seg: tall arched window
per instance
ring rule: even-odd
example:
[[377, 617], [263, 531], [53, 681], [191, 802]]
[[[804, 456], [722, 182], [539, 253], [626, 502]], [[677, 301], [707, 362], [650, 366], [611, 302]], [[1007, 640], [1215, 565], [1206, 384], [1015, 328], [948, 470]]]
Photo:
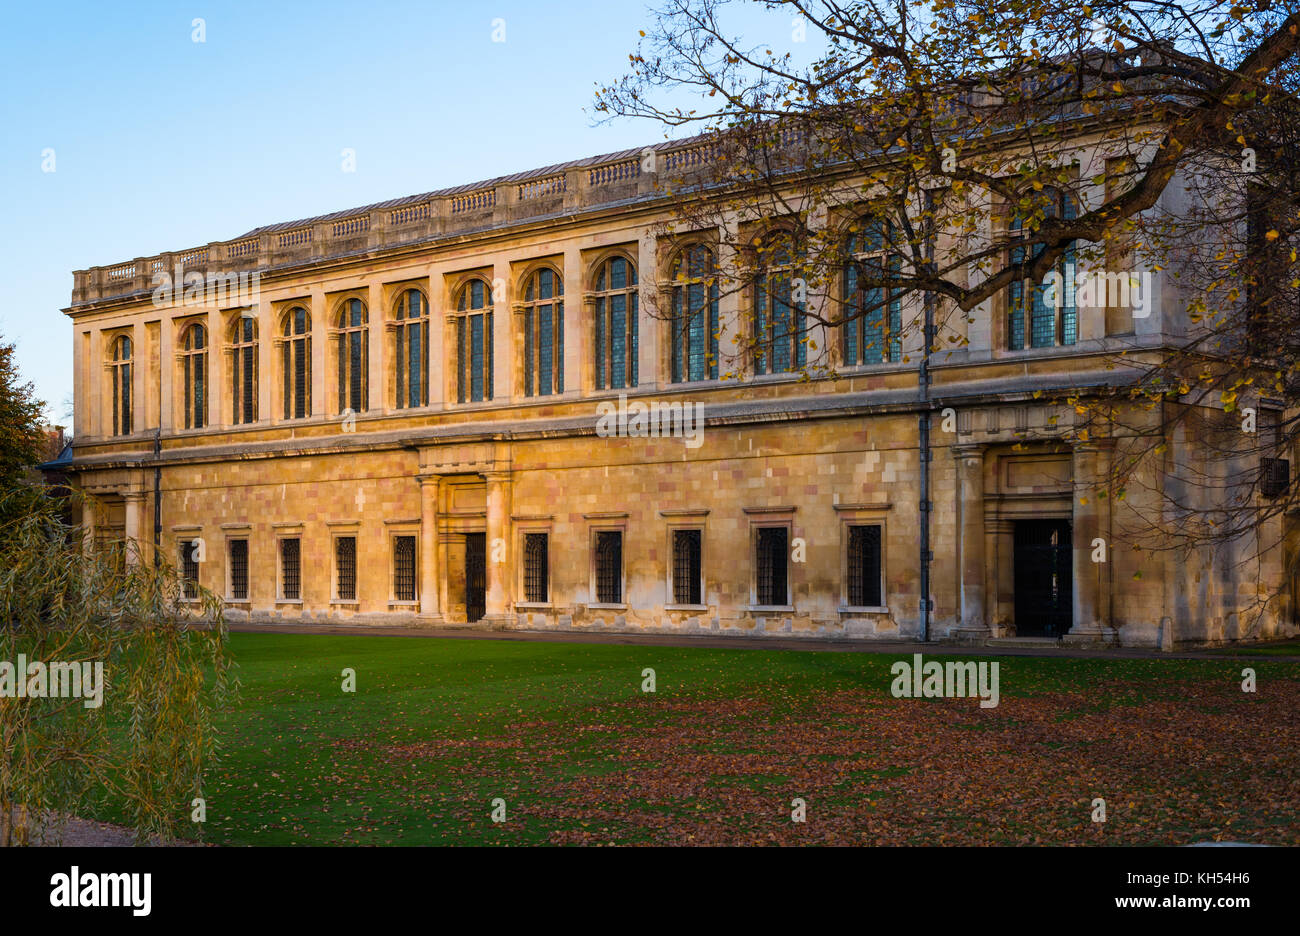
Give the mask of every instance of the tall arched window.
[[524, 392], [526, 396], [541, 396], [563, 393], [564, 316], [563, 279], [551, 268], [541, 268], [530, 275], [525, 288], [523, 307], [524, 357]]
[[718, 289], [714, 256], [711, 250], [701, 243], [687, 247], [679, 254], [672, 268], [671, 355], [671, 377], [673, 382], [680, 382], [716, 379], [718, 374]]
[[482, 279], [473, 279], [461, 288], [457, 302], [456, 333], [457, 355], [457, 398], [459, 402], [478, 402], [493, 399], [493, 313], [491, 287]]
[[878, 221], [872, 221], [862, 230], [851, 235], [847, 247], [848, 258], [844, 270], [843, 361], [848, 366], [901, 361], [901, 319], [902, 293], [892, 283], [901, 269], [901, 257], [890, 249], [892, 228]]
[[258, 373], [257, 322], [254, 317], [242, 315], [235, 320], [231, 330], [230, 363], [233, 420], [235, 424], [248, 424], [258, 421]]
[[202, 427], [206, 424], [207, 390], [207, 335], [205, 326], [197, 322], [188, 326], [184, 331], [179, 352], [183, 384], [184, 428], [189, 429]]
[[[1012, 350], [1074, 344], [1077, 339], [1077, 311], [1075, 289], [1077, 267], [1075, 243], [1071, 242], [1043, 281], [1033, 283], [1027, 279], [1014, 282], [1008, 287], [1008, 348]], [[1027, 240], [1026, 218], [1018, 213], [1010, 222], [1008, 260], [1010, 264], [1019, 264], [1036, 257], [1045, 249], [1041, 242], [1027, 247], [1015, 243]], [[1055, 189], [1045, 189], [1046, 201], [1042, 205], [1043, 219], [1060, 217], [1071, 221], [1075, 216], [1074, 204], [1069, 196]], [[1027, 291], [1031, 297], [1026, 321], [1026, 297]]]
[[303, 307], [295, 307], [285, 315], [282, 333], [283, 414], [285, 419], [305, 418], [311, 414], [310, 394], [311, 390], [311, 326], [309, 313]]
[[132, 427], [132, 340], [123, 334], [112, 341], [112, 351], [109, 369], [113, 407], [112, 435], [130, 435]]
[[368, 315], [365, 305], [358, 299], [352, 298], [345, 301], [339, 311], [335, 338], [337, 359], [337, 384], [338, 388], [337, 411], [342, 414], [350, 410], [354, 414], [364, 412], [368, 409]]
[[637, 272], [633, 263], [619, 255], [601, 262], [595, 278], [595, 385], [597, 389], [617, 389], [635, 387], [638, 383], [638, 307]]
[[754, 367], [757, 374], [791, 372], [806, 365], [806, 328], [802, 302], [792, 297], [792, 282], [794, 275], [792, 250], [788, 235], [779, 232], [757, 247], [757, 274], [754, 284]]
[[429, 327], [428, 306], [419, 290], [409, 289], [400, 296], [395, 312], [396, 324], [394, 331], [395, 363], [395, 399], [397, 408], [410, 408], [428, 405], [427, 365], [429, 348]]

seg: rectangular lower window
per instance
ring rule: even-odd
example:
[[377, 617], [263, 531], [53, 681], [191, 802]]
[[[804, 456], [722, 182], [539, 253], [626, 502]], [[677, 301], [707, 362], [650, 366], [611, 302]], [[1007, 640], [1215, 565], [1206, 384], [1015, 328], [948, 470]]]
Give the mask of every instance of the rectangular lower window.
[[338, 600], [350, 601], [356, 599], [356, 538], [352, 536], [339, 536], [335, 540], [336, 584], [336, 596]]
[[301, 600], [300, 560], [300, 538], [287, 538], [280, 540], [281, 579], [281, 598], [285, 600]]
[[398, 601], [412, 602], [416, 600], [416, 537], [412, 535], [402, 535], [393, 537], [393, 563], [394, 599]]
[[847, 600], [850, 607], [882, 607], [882, 528], [878, 525], [849, 526], [847, 566]]
[[757, 603], [764, 606], [788, 606], [788, 529], [783, 527], [758, 528], [756, 549], [757, 571], [756, 591]]
[[680, 605], [698, 605], [702, 603], [701, 586], [701, 546], [702, 530], [673, 530], [673, 602]]
[[234, 600], [247, 600], [249, 596], [248, 553], [248, 539], [237, 539], [229, 541], [230, 597]]
[[182, 540], [179, 545], [179, 554], [183, 593], [185, 599], [195, 599], [198, 595], [197, 589], [199, 578], [199, 567], [197, 557], [197, 552], [200, 547], [198, 540]]
[[597, 602], [605, 604], [619, 604], [623, 602], [622, 587], [622, 533], [618, 531], [598, 531], [595, 550]]
[[524, 539], [524, 587], [525, 601], [533, 603], [544, 603], [548, 601], [549, 559], [548, 533], [526, 533]]

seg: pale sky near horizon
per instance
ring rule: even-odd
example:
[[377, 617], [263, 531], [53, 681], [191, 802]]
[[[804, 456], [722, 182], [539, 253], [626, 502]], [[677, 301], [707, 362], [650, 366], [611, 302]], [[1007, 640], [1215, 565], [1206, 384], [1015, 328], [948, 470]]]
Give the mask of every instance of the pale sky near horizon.
[[[7, 66], [0, 110], [7, 143], [0, 151], [4, 214], [0, 244], [0, 336], [15, 343], [22, 376], [33, 381], [52, 421], [71, 425], [72, 326], [61, 310], [70, 304], [72, 271], [225, 240], [258, 227], [656, 142], [665, 134], [656, 124], [625, 120], [595, 126], [591, 108], [595, 87], [619, 77], [651, 16], [642, 0], [458, 3], [194, 2], [13, 4], [6, 10], [0, 50]], [[791, 23], [785, 11], [772, 15], [755, 4], [738, 10], [734, 21], [747, 42], [791, 49]], [[356, 151], [356, 172], [342, 171], [344, 148]], [[505, 20], [505, 42], [493, 42], [494, 19]], [[193, 42], [194, 18], [204, 19], [205, 42]]]

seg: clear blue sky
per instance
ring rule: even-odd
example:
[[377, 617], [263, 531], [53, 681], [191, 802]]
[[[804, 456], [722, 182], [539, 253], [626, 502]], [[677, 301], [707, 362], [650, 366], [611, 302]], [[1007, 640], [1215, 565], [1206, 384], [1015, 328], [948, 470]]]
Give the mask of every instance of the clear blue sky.
[[[59, 311], [69, 305], [73, 271], [230, 238], [263, 224], [284, 221], [658, 141], [664, 132], [650, 123], [624, 121], [595, 127], [590, 107], [595, 86], [620, 76], [650, 14], [640, 0], [572, 0], [562, 3], [516, 2], [218, 2], [193, 0], [183, 3], [11, 3], [5, 8], [0, 53], [5, 64], [0, 100], [0, 181], [4, 209], [0, 232], [0, 336], [17, 343], [19, 364], [56, 422], [64, 422], [72, 390], [72, 322]], [[770, 15], [755, 5], [732, 20], [747, 42], [792, 48], [788, 14]], [[356, 173], [341, 171], [343, 148], [356, 150]], [[191, 41], [195, 17], [206, 21], [206, 42]], [[505, 43], [491, 41], [495, 18], [505, 19]], [[42, 172], [43, 150], [54, 149], [55, 172]]]

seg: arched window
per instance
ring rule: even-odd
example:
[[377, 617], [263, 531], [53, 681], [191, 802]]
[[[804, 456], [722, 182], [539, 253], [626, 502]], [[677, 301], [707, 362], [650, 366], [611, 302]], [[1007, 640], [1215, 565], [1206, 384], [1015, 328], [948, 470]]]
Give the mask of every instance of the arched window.
[[526, 396], [541, 396], [563, 393], [564, 311], [562, 278], [550, 268], [542, 268], [531, 274], [525, 287], [523, 309], [524, 355], [524, 392]]
[[474, 279], [464, 285], [460, 290], [457, 302], [456, 333], [457, 355], [457, 398], [459, 402], [479, 402], [493, 399], [493, 313], [491, 287], [482, 279]]
[[368, 410], [368, 315], [365, 305], [358, 299], [352, 298], [344, 302], [338, 314], [336, 340], [338, 394], [337, 411], [341, 414], [350, 411], [355, 414]]
[[311, 358], [310, 315], [303, 307], [295, 307], [285, 315], [282, 336], [283, 413], [285, 419], [305, 418], [311, 414]]
[[183, 387], [184, 425], [185, 429], [200, 428], [206, 424], [207, 333], [204, 324], [194, 323], [187, 327], [183, 333], [180, 352]]
[[429, 347], [429, 327], [428, 306], [419, 290], [409, 289], [400, 296], [395, 313], [395, 399], [397, 408], [411, 408], [428, 405], [429, 397], [426, 373]]
[[792, 282], [794, 275], [792, 251], [788, 235], [780, 233], [766, 240], [757, 249], [757, 274], [754, 284], [754, 366], [756, 374], [792, 372], [806, 365], [806, 328], [802, 301], [792, 296]]
[[[1008, 349], [1013, 350], [1074, 344], [1077, 339], [1077, 311], [1075, 289], [1077, 267], [1075, 243], [1071, 242], [1041, 282], [1033, 283], [1027, 279], [1014, 282], [1008, 287]], [[1010, 264], [1020, 264], [1041, 254], [1045, 246], [1040, 243], [1027, 247], [1015, 242], [1027, 240], [1026, 218], [1018, 213], [1010, 222], [1008, 259]], [[1074, 204], [1069, 196], [1055, 189], [1045, 189], [1047, 200], [1042, 206], [1043, 219], [1059, 217], [1071, 221], [1075, 216]], [[1031, 297], [1026, 322], [1026, 297], [1027, 291]]]
[[638, 383], [638, 299], [636, 266], [626, 259], [617, 255], [601, 262], [595, 278], [595, 388], [600, 389], [617, 389], [635, 387]]
[[235, 320], [231, 332], [232, 341], [230, 346], [232, 409], [234, 424], [248, 424], [258, 421], [258, 374], [257, 321], [250, 315], [241, 315]]
[[113, 406], [113, 435], [130, 435], [132, 427], [132, 340], [123, 334], [112, 341], [112, 353], [109, 368]]
[[891, 283], [901, 269], [901, 257], [890, 250], [892, 227], [873, 220], [862, 230], [851, 235], [847, 247], [848, 258], [844, 270], [843, 359], [847, 366], [901, 361], [901, 291]]
[[678, 256], [672, 268], [671, 353], [671, 378], [673, 382], [680, 382], [716, 379], [718, 374], [718, 290], [714, 255], [705, 245], [697, 244], [686, 247]]

